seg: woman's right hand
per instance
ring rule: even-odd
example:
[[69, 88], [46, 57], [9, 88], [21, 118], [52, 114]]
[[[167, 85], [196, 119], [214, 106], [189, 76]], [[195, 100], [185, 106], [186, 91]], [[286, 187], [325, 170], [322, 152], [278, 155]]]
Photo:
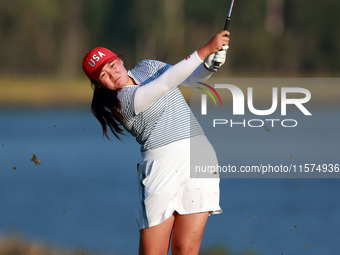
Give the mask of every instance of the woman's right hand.
[[228, 31], [224, 30], [214, 36], [206, 45], [197, 50], [197, 53], [202, 60], [206, 59], [209, 55], [217, 52], [222, 49], [224, 45], [228, 45], [229, 43], [229, 37], [227, 37], [231, 34]]

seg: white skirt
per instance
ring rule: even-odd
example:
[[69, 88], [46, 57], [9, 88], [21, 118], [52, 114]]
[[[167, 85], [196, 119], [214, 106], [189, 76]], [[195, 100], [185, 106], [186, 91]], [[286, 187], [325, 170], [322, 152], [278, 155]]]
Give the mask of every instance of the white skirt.
[[198, 158], [200, 159], [205, 158], [212, 164], [217, 165], [217, 160], [215, 152], [210, 143], [205, 136], [198, 136], [191, 139], [195, 139], [195, 144], [200, 144], [199, 155], [193, 155], [190, 161], [190, 139], [182, 140], [175, 142], [157, 149], [147, 151], [142, 153], [142, 160], [138, 165], [138, 183], [139, 187], [138, 198], [138, 202], [136, 210], [136, 218], [139, 229], [151, 227], [159, 224], [172, 215], [175, 211], [181, 214], [189, 214], [203, 212], [209, 212], [211, 214], [221, 213], [222, 211], [219, 205], [219, 182], [220, 180], [217, 174], [212, 178], [190, 178], [190, 164]]

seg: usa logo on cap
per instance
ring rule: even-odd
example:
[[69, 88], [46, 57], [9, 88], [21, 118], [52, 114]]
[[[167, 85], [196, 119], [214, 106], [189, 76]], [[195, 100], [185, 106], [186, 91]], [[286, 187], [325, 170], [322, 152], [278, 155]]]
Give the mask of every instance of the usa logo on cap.
[[92, 51], [87, 52], [83, 60], [82, 66], [85, 73], [90, 80], [99, 78], [102, 68], [108, 63], [117, 59], [119, 59], [117, 55], [111, 51], [105, 48], [101, 47], [97, 47], [91, 50]]

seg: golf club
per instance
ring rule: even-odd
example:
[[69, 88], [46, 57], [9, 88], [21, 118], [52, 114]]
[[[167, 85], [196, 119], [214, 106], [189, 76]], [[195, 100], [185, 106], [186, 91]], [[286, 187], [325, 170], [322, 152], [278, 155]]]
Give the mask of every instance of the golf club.
[[[224, 30], [228, 30], [229, 28], [230, 23], [231, 19], [231, 14], [234, 3], [235, 0], [232, 0], [229, 11], [227, 18], [225, 23]], [[221, 63], [219, 62], [215, 62], [214, 64], [214, 68], [219, 68], [219, 67]]]

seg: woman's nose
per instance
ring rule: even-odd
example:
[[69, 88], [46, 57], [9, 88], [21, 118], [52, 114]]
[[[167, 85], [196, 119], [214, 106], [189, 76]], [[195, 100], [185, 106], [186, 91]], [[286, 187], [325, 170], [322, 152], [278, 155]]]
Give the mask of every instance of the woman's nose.
[[112, 69], [109, 69], [107, 72], [110, 77], [112, 78], [112, 77], [115, 73], [116, 72]]

